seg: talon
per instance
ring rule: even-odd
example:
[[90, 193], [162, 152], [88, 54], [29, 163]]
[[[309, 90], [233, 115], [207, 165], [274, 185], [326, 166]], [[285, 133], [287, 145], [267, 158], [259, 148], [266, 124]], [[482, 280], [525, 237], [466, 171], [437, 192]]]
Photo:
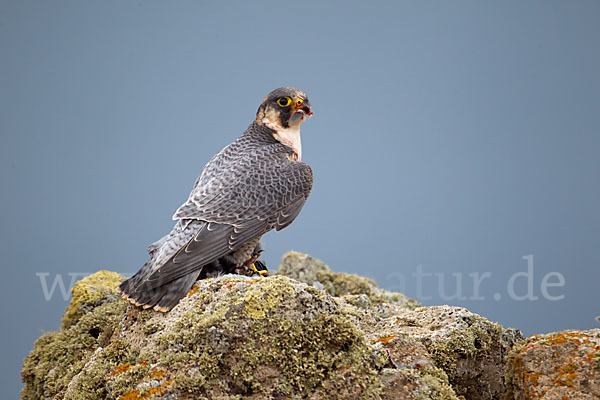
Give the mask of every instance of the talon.
[[259, 274], [260, 274], [259, 270], [256, 267], [254, 263], [251, 263], [250, 266], [251, 269], [255, 272]]
[[250, 264], [250, 268], [256, 273], [263, 277], [267, 275], [268, 274], [268, 270], [264, 266], [265, 265], [259, 262], [259, 267], [264, 267], [259, 270], [256, 266], [255, 263]]
[[258, 258], [258, 255], [252, 255], [243, 263], [248, 266], [249, 266], [255, 262]]

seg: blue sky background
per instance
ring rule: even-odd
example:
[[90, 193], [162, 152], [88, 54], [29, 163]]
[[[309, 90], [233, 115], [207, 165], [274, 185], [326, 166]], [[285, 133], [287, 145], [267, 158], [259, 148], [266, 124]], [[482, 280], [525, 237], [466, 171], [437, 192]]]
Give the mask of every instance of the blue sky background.
[[[192, 184], [208, 159], [240, 134], [252, 120], [261, 99], [273, 88], [289, 84], [307, 91], [316, 116], [303, 125], [303, 159], [314, 168], [314, 191], [296, 222], [285, 231], [265, 235], [266, 261], [275, 269], [283, 252], [293, 249], [321, 258], [335, 270], [368, 275], [385, 288], [401, 290], [427, 304], [456, 304], [529, 334], [573, 328], [598, 328], [600, 246], [600, 128], [600, 3], [596, 1], [475, 1], [305, 2], [0, 1], [0, 152], [2, 281], [1, 285], [3, 373], [0, 377], [3, 398], [15, 398], [21, 386], [19, 375], [22, 361], [41, 332], [58, 329], [66, 303], [59, 289], [46, 301], [38, 273], [46, 273], [49, 286], [59, 273], [68, 285], [69, 273], [90, 273], [103, 268], [133, 274], [146, 260], [145, 246], [170, 230], [172, 212], [186, 199]], [[509, 295], [508, 282], [515, 273], [527, 271], [527, 255], [533, 255], [532, 289], [538, 300], [519, 300]], [[548, 294], [562, 299], [549, 301], [540, 290], [545, 275], [556, 271], [564, 276], [564, 286], [549, 287]], [[516, 295], [527, 293], [526, 277], [514, 279]], [[475, 294], [471, 274], [489, 274]], [[456, 275], [460, 277], [462, 299], [449, 297], [457, 291]], [[419, 293], [416, 272], [438, 274], [423, 277]], [[560, 283], [554, 274], [547, 282]]]

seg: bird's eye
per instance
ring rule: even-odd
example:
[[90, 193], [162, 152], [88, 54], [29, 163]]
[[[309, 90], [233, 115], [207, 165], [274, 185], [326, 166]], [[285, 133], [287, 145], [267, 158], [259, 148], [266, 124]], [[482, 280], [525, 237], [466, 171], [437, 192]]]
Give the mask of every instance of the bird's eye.
[[292, 100], [288, 97], [282, 97], [277, 100], [278, 105], [282, 107], [288, 107], [292, 102]]

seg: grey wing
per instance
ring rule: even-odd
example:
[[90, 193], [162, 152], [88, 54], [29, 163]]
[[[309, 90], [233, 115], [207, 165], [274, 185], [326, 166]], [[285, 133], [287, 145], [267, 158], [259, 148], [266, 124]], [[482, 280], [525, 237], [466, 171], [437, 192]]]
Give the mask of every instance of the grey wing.
[[[203, 173], [201, 182], [195, 187], [187, 201], [175, 212], [173, 219], [195, 219], [211, 222], [235, 225], [246, 222], [251, 219], [257, 218], [261, 220], [280, 217], [276, 213], [282, 211], [289, 215], [288, 208], [300, 200], [303, 205], [311, 192], [313, 181], [312, 169], [306, 163], [287, 160], [285, 154], [274, 154], [269, 157], [257, 160], [253, 160], [251, 155], [237, 160], [237, 162], [229, 165], [224, 165], [222, 170], [208, 174]], [[213, 167], [209, 164], [207, 168]]]
[[174, 218], [202, 220], [206, 222], [195, 236], [170, 259], [149, 277], [150, 284], [159, 286], [186, 275], [203, 265], [209, 263], [234, 251], [250, 240], [258, 238], [273, 228], [280, 230], [291, 224], [300, 211], [311, 191], [313, 180], [312, 170], [307, 164], [288, 160], [282, 157], [249, 165], [240, 164], [222, 176], [210, 180], [205, 184], [197, 187], [188, 200], [176, 212]]

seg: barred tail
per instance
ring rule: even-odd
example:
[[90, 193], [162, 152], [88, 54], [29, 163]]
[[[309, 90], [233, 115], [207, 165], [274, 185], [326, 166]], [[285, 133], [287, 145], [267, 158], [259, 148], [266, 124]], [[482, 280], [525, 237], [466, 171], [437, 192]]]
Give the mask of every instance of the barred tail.
[[201, 268], [179, 278], [158, 286], [153, 282], [151, 286], [146, 279], [153, 273], [153, 260], [151, 259], [133, 276], [125, 281], [118, 287], [118, 291], [131, 303], [144, 308], [153, 308], [158, 311], [167, 312], [177, 304], [190, 290], [203, 268]]

